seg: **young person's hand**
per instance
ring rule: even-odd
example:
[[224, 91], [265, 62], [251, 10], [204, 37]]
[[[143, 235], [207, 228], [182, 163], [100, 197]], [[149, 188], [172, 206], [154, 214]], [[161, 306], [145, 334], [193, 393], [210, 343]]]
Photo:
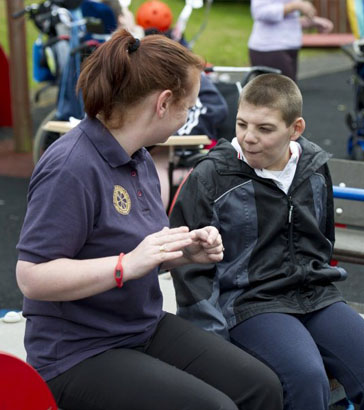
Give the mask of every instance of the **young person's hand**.
[[217, 263], [223, 259], [223, 254], [224, 248], [222, 242], [221, 236], [216, 228], [212, 226], [208, 226], [203, 228], [191, 231], [191, 234], [193, 238], [193, 243], [190, 245], [184, 248], [183, 252], [186, 259], [191, 263]]

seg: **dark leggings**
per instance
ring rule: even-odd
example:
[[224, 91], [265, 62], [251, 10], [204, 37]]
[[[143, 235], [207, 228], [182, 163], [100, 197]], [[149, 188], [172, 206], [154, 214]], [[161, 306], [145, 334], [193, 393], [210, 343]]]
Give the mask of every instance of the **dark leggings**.
[[296, 81], [297, 72], [297, 68], [298, 50], [283, 50], [271, 51], [263, 52], [249, 49], [250, 60], [252, 66], [266, 66], [278, 69], [280, 69], [283, 75], [289, 76], [292, 80]]
[[148, 345], [142, 349], [132, 349], [120, 348], [110, 350], [86, 360], [48, 382], [50, 388], [59, 406], [64, 410], [223, 410], [235, 410], [239, 409], [250, 410], [282, 410], [282, 388], [277, 376], [265, 365], [237, 347], [219, 337], [201, 330], [188, 322], [168, 313], [160, 322], [153, 338]]

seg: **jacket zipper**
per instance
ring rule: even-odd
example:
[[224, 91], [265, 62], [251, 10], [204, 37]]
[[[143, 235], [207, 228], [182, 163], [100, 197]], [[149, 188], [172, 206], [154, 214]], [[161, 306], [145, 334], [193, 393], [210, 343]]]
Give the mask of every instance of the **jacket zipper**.
[[[289, 237], [289, 249], [291, 260], [292, 262], [296, 264], [297, 262], [295, 255], [293, 244], [293, 217], [294, 207], [291, 194], [288, 197], [288, 215]], [[296, 291], [297, 302], [301, 307], [301, 309], [305, 312], [307, 312], [307, 309], [304, 303], [304, 301], [301, 294], [301, 290], [299, 287]]]
[[294, 207], [291, 194], [288, 197], [288, 223], [289, 233], [288, 237], [289, 243], [289, 247], [290, 255], [292, 262], [296, 263], [296, 260], [294, 252], [293, 243], [293, 225], [292, 221], [293, 217]]

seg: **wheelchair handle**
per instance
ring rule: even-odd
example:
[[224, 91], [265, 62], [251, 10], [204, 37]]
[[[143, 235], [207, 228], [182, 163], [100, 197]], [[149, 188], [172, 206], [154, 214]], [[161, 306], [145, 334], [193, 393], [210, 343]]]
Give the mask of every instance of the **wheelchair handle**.
[[23, 9], [19, 11], [12, 14], [12, 18], [16, 19], [21, 17], [25, 15], [27, 13], [31, 12], [31, 10], [39, 8], [38, 7], [38, 5], [33, 5], [27, 6]]
[[213, 72], [220, 73], [272, 73], [279, 74], [282, 72], [278, 69], [277, 69], [265, 66], [261, 66], [241, 67], [217, 66], [210, 66], [203, 69], [207, 73]]

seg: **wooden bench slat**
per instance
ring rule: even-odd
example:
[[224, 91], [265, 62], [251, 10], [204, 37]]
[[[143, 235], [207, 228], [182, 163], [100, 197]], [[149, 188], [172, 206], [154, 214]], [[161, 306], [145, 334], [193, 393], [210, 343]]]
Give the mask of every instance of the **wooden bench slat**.
[[[338, 261], [360, 264], [364, 264], [364, 201], [356, 201], [338, 198], [334, 198], [335, 216], [335, 223], [346, 225], [347, 228], [336, 226], [335, 231], [336, 238], [333, 256]], [[364, 162], [331, 158], [328, 162], [334, 185], [339, 187], [364, 188]]]
[[364, 230], [362, 231], [355, 229], [346, 228], [342, 228], [336, 227], [335, 232], [336, 239], [334, 249], [334, 259], [344, 260], [341, 258], [346, 258], [346, 261], [353, 260], [358, 261], [352, 263], [359, 263], [364, 264]]

